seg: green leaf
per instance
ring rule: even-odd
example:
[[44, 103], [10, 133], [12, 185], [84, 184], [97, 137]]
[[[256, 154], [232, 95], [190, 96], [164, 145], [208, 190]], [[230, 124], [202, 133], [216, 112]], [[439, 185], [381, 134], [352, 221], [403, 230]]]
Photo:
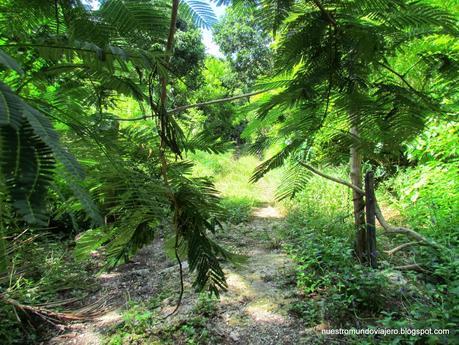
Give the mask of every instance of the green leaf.
[[201, 0], [183, 0], [180, 8], [184, 16], [191, 18], [198, 27], [206, 28], [210, 28], [218, 21], [212, 8], [207, 1]]
[[11, 69], [17, 72], [22, 75], [23, 73], [23, 71], [19, 63], [7, 54], [1, 49], [0, 50], [0, 64], [4, 65], [5, 66], [9, 69]]

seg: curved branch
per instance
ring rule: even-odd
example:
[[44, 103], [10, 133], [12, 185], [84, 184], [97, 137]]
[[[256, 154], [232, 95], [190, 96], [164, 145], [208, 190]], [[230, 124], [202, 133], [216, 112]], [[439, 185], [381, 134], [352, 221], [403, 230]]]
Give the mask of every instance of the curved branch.
[[419, 245], [423, 243], [416, 241], [412, 241], [414, 242], [410, 242], [402, 244], [390, 250], [384, 252], [390, 256], [391, 256], [397, 252], [403, 249], [414, 245]]
[[[188, 109], [193, 108], [214, 104], [229, 102], [243, 98], [249, 97], [270, 91], [268, 90], [262, 90], [248, 93], [230, 97], [212, 100], [189, 105], [181, 106], [167, 111], [169, 114], [174, 113], [180, 112]], [[144, 116], [133, 118], [120, 118], [114, 119], [117, 121], [134, 121], [145, 120], [151, 118], [151, 115], [142, 115]]]
[[252, 96], [260, 94], [268, 91], [270, 90], [259, 90], [261, 91], [257, 91], [240, 95], [225, 98], [208, 101], [189, 105], [182, 106], [169, 110], [168, 113], [175, 113], [179, 112], [192, 108], [204, 106], [214, 104], [229, 102], [243, 98]]
[[[422, 242], [431, 246], [438, 249], [444, 249], [443, 246], [423, 236], [417, 232], [411, 229], [403, 227], [397, 227], [392, 225], [387, 222], [377, 202], [375, 202], [376, 209], [375, 211], [376, 217], [381, 225], [384, 229], [387, 234], [402, 234], [415, 240], [419, 242]], [[303, 162], [299, 162], [300, 165], [306, 168], [312, 172], [318, 175], [327, 179], [346, 186], [352, 189], [361, 194], [365, 194], [362, 189], [348, 182], [343, 180], [326, 174], [320, 171], [308, 164]]]
[[308, 164], [303, 162], [299, 162], [300, 165], [306, 168], [316, 174], [327, 179], [332, 181], [346, 186], [354, 190], [359, 193], [364, 195], [365, 193], [362, 189], [346, 181], [326, 174], [320, 171]]

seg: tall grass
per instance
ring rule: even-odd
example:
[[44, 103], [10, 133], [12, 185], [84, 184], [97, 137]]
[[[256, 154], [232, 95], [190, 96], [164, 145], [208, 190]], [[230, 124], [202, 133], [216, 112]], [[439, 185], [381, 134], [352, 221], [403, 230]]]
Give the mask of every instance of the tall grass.
[[252, 207], [275, 203], [275, 192], [281, 180], [282, 173], [280, 169], [271, 172], [262, 179], [256, 183], [250, 183], [250, 178], [254, 170], [262, 161], [256, 157], [251, 155], [236, 156], [232, 150], [223, 154], [211, 154], [204, 152], [197, 152], [187, 157], [195, 163], [193, 171], [194, 176], [205, 176], [212, 177], [218, 190], [221, 194], [222, 200], [222, 204], [228, 212], [229, 221], [236, 223], [248, 220]]

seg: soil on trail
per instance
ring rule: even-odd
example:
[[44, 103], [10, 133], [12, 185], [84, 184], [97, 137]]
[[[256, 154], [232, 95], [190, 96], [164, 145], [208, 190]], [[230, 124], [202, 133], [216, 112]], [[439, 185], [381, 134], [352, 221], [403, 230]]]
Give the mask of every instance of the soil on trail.
[[[282, 223], [282, 214], [274, 207], [268, 205], [263, 207], [254, 209], [252, 218], [249, 222], [236, 225], [228, 224], [218, 238], [225, 246], [247, 256], [247, 261], [237, 266], [226, 263], [224, 269], [227, 279], [228, 291], [222, 293], [216, 311], [208, 321], [206, 327], [218, 340], [218, 344], [313, 344], [314, 332], [306, 329], [302, 321], [288, 313], [289, 306], [297, 297], [295, 292], [293, 264], [280, 248], [280, 243], [276, 236], [277, 229]], [[76, 323], [69, 326], [65, 333], [53, 338], [48, 344], [100, 345], [108, 331], [123, 322], [121, 314], [129, 302], [144, 302], [165, 291], [178, 291], [178, 269], [175, 262], [166, 257], [162, 239], [158, 239], [151, 245], [144, 248], [137, 254], [132, 263], [121, 266], [112, 273], [100, 275], [100, 279], [102, 287], [99, 293], [91, 298], [88, 302], [95, 301], [102, 296], [109, 298], [114, 309], [98, 319], [84, 323]], [[191, 318], [197, 297], [191, 286], [192, 277], [188, 274], [185, 261], [185, 292], [181, 307], [176, 315], [159, 322], [166, 324], [180, 324]], [[175, 309], [176, 295], [164, 299], [160, 303], [160, 315], [167, 315]], [[175, 339], [174, 344], [186, 343]]]

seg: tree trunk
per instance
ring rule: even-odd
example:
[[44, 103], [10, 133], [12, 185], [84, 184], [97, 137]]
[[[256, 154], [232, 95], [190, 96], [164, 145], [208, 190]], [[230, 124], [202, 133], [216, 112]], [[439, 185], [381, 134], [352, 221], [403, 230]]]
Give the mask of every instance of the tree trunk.
[[[353, 191], [353, 205], [354, 221], [356, 232], [355, 249], [355, 253], [360, 262], [365, 261], [366, 255], [366, 234], [364, 212], [364, 200], [363, 195], [354, 190]], [[351, 129], [350, 133], [354, 137], [350, 152], [350, 175], [351, 183], [361, 189], [362, 189], [362, 175], [361, 168], [362, 158], [360, 150], [356, 141], [360, 135], [357, 127], [355, 124]]]
[[377, 262], [376, 239], [376, 203], [374, 187], [374, 177], [373, 172], [370, 171], [365, 174], [365, 187], [366, 219], [366, 223], [367, 237], [368, 243], [367, 250], [368, 260], [372, 268], [377, 268]]

